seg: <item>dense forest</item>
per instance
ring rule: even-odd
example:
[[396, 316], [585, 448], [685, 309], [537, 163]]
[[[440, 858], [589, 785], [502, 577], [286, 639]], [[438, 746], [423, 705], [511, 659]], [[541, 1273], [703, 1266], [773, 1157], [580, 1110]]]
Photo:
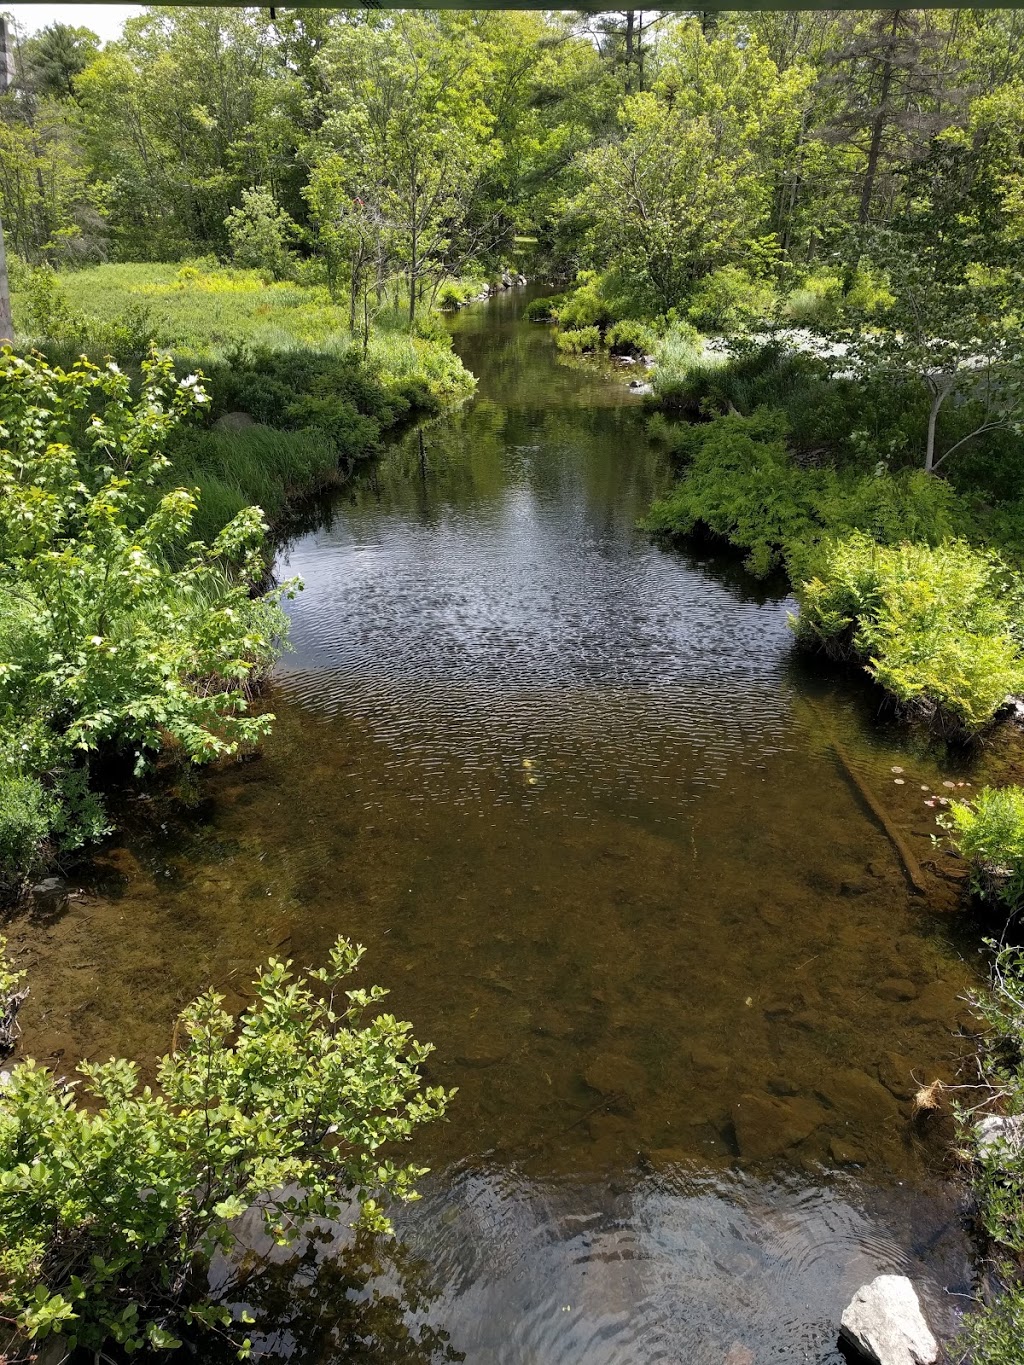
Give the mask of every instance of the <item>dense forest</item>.
[[[669, 453], [675, 481], [648, 511], [645, 530], [672, 543], [695, 538], [739, 551], [746, 573], [795, 594], [794, 638], [809, 653], [867, 672], [882, 710], [962, 749], [992, 733], [1024, 685], [1024, 11], [899, 10], [733, 13], [276, 10], [156, 7], [129, 21], [117, 42], [59, 22], [15, 41], [13, 80], [0, 96], [0, 201], [17, 333], [0, 358], [0, 890], [5, 901], [114, 827], [108, 788], [139, 783], [163, 764], [203, 765], [252, 750], [274, 722], [257, 697], [288, 630], [283, 604], [302, 585], [272, 580], [274, 544], [300, 497], [344, 479], [404, 424], [463, 401], [475, 388], [439, 315], [526, 280], [543, 283], [526, 316], [553, 329], [552, 362], [638, 376], [651, 437]], [[25, 1064], [3, 1081], [0, 1162], [0, 1202], [0, 1306], [15, 1360], [52, 1332], [89, 1351], [174, 1349], [209, 1328], [245, 1355], [244, 1325], [189, 1277], [232, 1241], [232, 1219], [265, 1198], [269, 1232], [283, 1241], [301, 1218], [339, 1216], [338, 1188], [358, 1188], [367, 1235], [387, 1230], [378, 1199], [409, 1196], [417, 1169], [378, 1161], [377, 1148], [444, 1114], [450, 1093], [419, 1085], [424, 1049], [389, 1015], [362, 1020], [378, 991], [335, 992], [361, 953], [342, 939], [328, 967], [294, 981], [280, 962], [259, 976], [240, 1032], [210, 994], [181, 1016], [187, 1045], [164, 1058], [152, 1093], [127, 1061], [84, 1070], [90, 1100], [79, 1107], [49, 1072]], [[1009, 1289], [975, 1317], [962, 1346], [981, 1365], [1010, 1365], [1024, 1353], [1024, 1158], [1016, 1142], [971, 1148], [982, 1220]], [[1008, 786], [950, 802], [943, 836], [963, 859], [972, 892], [1011, 919], [1024, 907], [1024, 791]], [[1001, 950], [980, 1073], [985, 1102], [1014, 1116], [1024, 1111], [1019, 954]], [[13, 1046], [23, 975], [0, 956], [0, 1045]]]
[[208, 255], [299, 279], [322, 280], [353, 304], [403, 283], [411, 318], [450, 279], [491, 272], [510, 262], [518, 236], [536, 237], [543, 267], [567, 279], [583, 268], [611, 274], [608, 291], [636, 316], [678, 313], [720, 325], [729, 306], [764, 313], [767, 295], [785, 294], [796, 317], [822, 285], [817, 273], [837, 268], [844, 297], [859, 258], [888, 230], [887, 267], [897, 247], [916, 259], [922, 242], [994, 268], [1019, 235], [1023, 20], [1014, 10], [769, 13], [693, 18], [630, 12], [589, 20], [570, 14], [479, 12], [397, 13], [189, 9], [155, 7], [102, 50], [91, 33], [56, 24], [19, 44], [16, 81], [3, 98], [0, 202], [9, 248], [28, 264], [81, 265], [103, 261], [166, 261]]

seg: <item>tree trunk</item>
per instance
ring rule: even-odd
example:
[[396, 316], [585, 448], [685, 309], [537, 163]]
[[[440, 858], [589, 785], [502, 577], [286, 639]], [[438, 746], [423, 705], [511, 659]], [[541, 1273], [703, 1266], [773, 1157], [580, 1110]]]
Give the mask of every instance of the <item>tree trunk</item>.
[[934, 473], [935, 457], [935, 445], [938, 414], [946, 393], [938, 388], [934, 388], [928, 423], [926, 445], [925, 472]]
[[12, 320], [9, 282], [7, 270], [2, 221], [0, 221], [0, 342], [7, 341], [13, 342], [14, 338]]
[[[892, 48], [887, 51], [883, 64], [880, 95], [876, 114], [872, 123], [871, 138], [859, 209], [859, 222], [862, 227], [869, 221], [871, 204], [888, 113], [888, 100], [893, 77]], [[891, 32], [894, 41], [897, 31], [900, 11], [893, 11]]]

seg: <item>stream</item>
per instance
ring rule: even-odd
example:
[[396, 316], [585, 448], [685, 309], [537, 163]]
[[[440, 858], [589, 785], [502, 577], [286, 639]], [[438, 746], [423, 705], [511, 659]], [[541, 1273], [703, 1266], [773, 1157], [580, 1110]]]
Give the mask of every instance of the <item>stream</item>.
[[272, 681], [275, 730], [260, 757], [200, 777], [173, 799], [131, 798], [125, 838], [99, 852], [66, 914], [23, 921], [10, 932], [34, 988], [23, 1012], [23, 1051], [66, 1067], [82, 1056], [155, 1056], [169, 1047], [176, 1010], [209, 983], [241, 1010], [255, 966], [273, 952], [311, 965], [341, 931], [368, 946], [362, 978], [391, 988], [390, 1007], [436, 1045], [430, 1081], [459, 1088], [447, 1121], [416, 1137], [423, 1200], [396, 1211], [399, 1247], [365, 1252], [340, 1228], [324, 1227], [262, 1287], [277, 1327], [256, 1338], [260, 1350], [301, 1362], [466, 1360], [474, 1365], [765, 1365], [766, 1361], [838, 1365], [838, 1317], [858, 1286], [882, 1271], [912, 1275], [936, 1332], [948, 1331], [974, 1280], [960, 1192], [949, 1174], [947, 1121], [912, 1112], [917, 1085], [956, 1074], [965, 992], [979, 981], [978, 931], [954, 912], [955, 892], [915, 897], [894, 851], [836, 757], [836, 740], [924, 862], [937, 814], [924, 800], [973, 775], [927, 745], [878, 722], [868, 690], [809, 665], [793, 653], [786, 598], [709, 550], [657, 547], [636, 525], [672, 473], [623, 374], [558, 360], [548, 328], [521, 320], [526, 291], [509, 291], [452, 318], [455, 345], [480, 385], [470, 404], [423, 427], [423, 465], [414, 431], [310, 516], [310, 529], [281, 547], [279, 573], [302, 575], [306, 589], [290, 605], [293, 646]]

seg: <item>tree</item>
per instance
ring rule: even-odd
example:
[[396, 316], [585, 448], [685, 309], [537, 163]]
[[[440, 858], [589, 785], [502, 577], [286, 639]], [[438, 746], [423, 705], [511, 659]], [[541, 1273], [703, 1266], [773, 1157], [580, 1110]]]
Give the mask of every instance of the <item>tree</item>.
[[90, 29], [57, 22], [45, 27], [21, 45], [20, 57], [23, 82], [34, 96], [67, 99], [74, 98], [76, 79], [99, 53], [101, 40]]
[[[828, 125], [828, 137], [853, 152], [853, 170], [859, 181], [857, 221], [865, 226], [875, 215], [880, 180], [905, 161], [923, 153], [933, 135], [953, 121], [957, 106], [955, 76], [957, 65], [946, 50], [945, 35], [927, 12], [896, 9], [851, 18], [844, 43], [827, 55], [825, 81], [836, 103]], [[891, 212], [893, 193], [891, 184], [887, 192]]]
[[[884, 266], [893, 298], [891, 305], [839, 333], [847, 350], [842, 364], [863, 377], [891, 376], [900, 382], [922, 385], [930, 399], [922, 465], [927, 472], [937, 471], [956, 450], [985, 433], [1007, 427], [1019, 430], [1024, 416], [1024, 329], [1015, 312], [1021, 280], [1008, 270], [977, 263], [948, 249], [926, 251], [914, 236], [880, 231], [872, 240], [873, 258]], [[970, 429], [942, 451], [939, 442], [939, 423], [944, 407], [952, 400], [966, 406], [971, 418]]]
[[[140, 1088], [138, 1066], [125, 1059], [79, 1064], [79, 1081], [69, 1082], [30, 1061], [15, 1068], [0, 1089], [0, 1307], [9, 1337], [4, 1352], [55, 1334], [98, 1355], [112, 1342], [130, 1355], [146, 1347], [172, 1350], [199, 1327], [234, 1336], [240, 1357], [251, 1348], [222, 1298], [211, 1294], [204, 1275], [215, 1253], [231, 1251], [237, 1237], [235, 1222], [248, 1208], [258, 1209], [266, 1231], [280, 1246], [296, 1242], [314, 1219], [344, 1219], [354, 1202], [360, 1228], [379, 1235], [391, 1234], [382, 1199], [415, 1199], [413, 1182], [424, 1170], [395, 1164], [388, 1151], [424, 1123], [442, 1117], [452, 1093], [422, 1084], [421, 1069], [432, 1049], [413, 1040], [410, 1025], [378, 1010], [386, 990], [343, 987], [364, 951], [340, 938], [324, 967], [295, 978], [288, 963], [271, 960], [254, 982], [254, 1002], [237, 1021], [222, 1010], [222, 997], [209, 990], [181, 1013], [176, 1049], [159, 1062], [157, 1086]], [[0, 989], [19, 984], [0, 961]]]
[[351, 204], [371, 205], [390, 241], [392, 255], [405, 278], [410, 326], [414, 321], [424, 286], [436, 287], [450, 267], [453, 233], [472, 201], [484, 169], [497, 155], [488, 137], [494, 119], [484, 100], [487, 59], [485, 47], [468, 27], [440, 14], [403, 13], [383, 24], [378, 20], [340, 24], [321, 56], [331, 92], [331, 110], [318, 136], [315, 161], [335, 155], [346, 172], [342, 195]]
[[242, 267], [264, 271], [275, 279], [283, 278], [288, 272], [291, 261], [290, 243], [297, 235], [296, 226], [287, 213], [279, 207], [271, 191], [265, 187], [254, 187], [241, 192], [241, 205], [231, 210], [225, 221], [232, 256], [236, 264]]
[[590, 247], [593, 264], [614, 263], [658, 312], [682, 303], [695, 282], [718, 267], [738, 261], [760, 268], [773, 254], [773, 243], [764, 241], [769, 229], [770, 181], [761, 158], [785, 120], [791, 121], [800, 89], [800, 80], [780, 82], [775, 67], [756, 41], [742, 49], [730, 35], [706, 37], [695, 22], [688, 19], [663, 40], [662, 66], [654, 90], [625, 98], [620, 112], [622, 135], [584, 156], [582, 164], [585, 182], [574, 207], [590, 221]]
[[221, 250], [227, 245], [225, 220], [245, 189], [261, 183], [274, 191], [289, 148], [295, 149], [289, 114], [296, 79], [278, 61], [268, 17], [257, 9], [153, 7], [147, 14], [127, 21], [122, 41], [109, 45], [74, 83], [83, 114], [83, 137], [94, 180], [102, 184], [112, 235], [120, 253], [130, 259], [175, 259], [194, 251]]

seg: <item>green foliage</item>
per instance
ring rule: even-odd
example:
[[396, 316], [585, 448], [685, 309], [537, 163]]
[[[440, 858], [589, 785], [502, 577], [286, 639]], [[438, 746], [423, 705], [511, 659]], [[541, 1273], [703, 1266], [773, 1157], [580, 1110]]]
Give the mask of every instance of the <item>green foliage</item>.
[[[271, 523], [281, 525], [291, 501], [326, 488], [339, 481], [346, 466], [339, 464], [339, 451], [333, 440], [320, 429], [286, 431], [256, 425], [235, 430], [190, 430], [180, 433], [173, 446], [173, 466], [167, 477], [202, 488], [191, 532], [202, 540], [212, 540], [226, 524], [251, 504], [258, 505]], [[373, 449], [372, 445], [357, 451], [361, 455]]]
[[998, 789], [984, 786], [970, 801], [953, 801], [941, 822], [948, 832], [954, 846], [970, 867], [973, 889], [979, 894], [1000, 904], [1015, 914], [1024, 904], [1024, 788], [1012, 786]]
[[385, 990], [343, 987], [364, 952], [339, 938], [326, 967], [295, 977], [288, 963], [272, 960], [254, 982], [254, 1002], [237, 1021], [222, 1010], [222, 997], [209, 991], [184, 1010], [179, 1021], [177, 1050], [160, 1060], [155, 1087], [140, 1087], [138, 1066], [124, 1059], [79, 1065], [79, 1081], [69, 1083], [30, 1061], [15, 1068], [0, 1093], [0, 1304], [9, 1334], [8, 1351], [58, 1334], [70, 1349], [171, 1349], [206, 1328], [234, 1337], [241, 1357], [250, 1353], [243, 1326], [225, 1305], [231, 1286], [212, 1298], [203, 1274], [215, 1254], [229, 1252], [235, 1241], [234, 1223], [249, 1207], [259, 1208], [266, 1231], [281, 1246], [296, 1240], [312, 1218], [345, 1219], [354, 1199], [360, 1227], [383, 1235], [391, 1232], [382, 1200], [415, 1198], [413, 1183], [423, 1169], [396, 1164], [388, 1152], [422, 1124], [443, 1116], [452, 1092], [422, 1085], [421, 1069], [432, 1049], [413, 1040], [410, 1025], [379, 1009]]
[[998, 557], [955, 540], [932, 547], [909, 543], [885, 546], [863, 533], [827, 541], [819, 548], [814, 576], [796, 588], [800, 611], [794, 625], [799, 639], [808, 646], [825, 649], [831, 656], [856, 660], [908, 712], [933, 721], [951, 732], [974, 734], [991, 721], [1008, 696], [1024, 685], [1024, 661], [1021, 654], [1021, 585]]
[[558, 332], [555, 339], [558, 349], [567, 355], [579, 355], [598, 350], [601, 343], [601, 334], [599, 329], [596, 325], [577, 328]]
[[260, 271], [273, 280], [280, 280], [289, 274], [292, 262], [289, 246], [296, 236], [296, 227], [290, 217], [277, 203], [271, 190], [262, 186], [242, 190], [240, 205], [232, 209], [224, 221], [232, 258], [238, 267]]
[[687, 406], [693, 389], [693, 374], [698, 371], [706, 373], [709, 368], [716, 368], [719, 361], [706, 357], [703, 341], [691, 323], [673, 320], [654, 348], [656, 363], [653, 386], [659, 406], [667, 410], [678, 410]]
[[552, 295], [533, 299], [527, 305], [524, 311], [524, 316], [528, 321], [543, 322], [556, 320], [558, 307], [562, 299], [562, 295]]
[[750, 418], [728, 415], [703, 425], [660, 429], [670, 435], [677, 452], [689, 462], [675, 488], [651, 508], [646, 524], [653, 532], [671, 536], [688, 536], [700, 525], [746, 553], [746, 568], [759, 577], [784, 567], [794, 583], [807, 569], [815, 547], [825, 538], [858, 529], [887, 544], [912, 536], [933, 544], [956, 532], [962, 513], [949, 486], [914, 473], [891, 475], [882, 469], [865, 476], [824, 466], [807, 468], [795, 463], [787, 446], [785, 417], [779, 412], [763, 409]]
[[[970, 1107], [957, 1107], [964, 1152], [973, 1158], [973, 1191], [979, 1216], [1002, 1286], [991, 1288], [978, 1308], [965, 1317], [960, 1333], [952, 1344], [951, 1359], [972, 1365], [1016, 1365], [1024, 1349], [1024, 1284], [1021, 1273], [1024, 1255], [1024, 1144], [1011, 1132], [979, 1139], [978, 1121], [986, 1112], [1005, 1115], [1018, 1124], [1024, 1116], [1024, 955], [1018, 947], [988, 943], [994, 954], [989, 988], [971, 1001], [982, 1025], [978, 1037], [980, 1085], [972, 1089]], [[995, 818], [996, 825], [1020, 823], [1020, 807], [1012, 814], [1008, 805]], [[1019, 833], [1013, 830], [1009, 836], [1019, 848]]]
[[720, 267], [700, 280], [689, 296], [686, 315], [696, 327], [705, 332], [721, 332], [731, 334], [762, 325], [772, 316], [776, 302], [775, 292], [769, 284], [755, 279], [745, 270], [732, 264]]
[[204, 762], [260, 739], [273, 717], [250, 715], [248, 699], [261, 672], [276, 656], [285, 625], [275, 593], [253, 598], [249, 584], [262, 574], [263, 517], [258, 508], [247, 508], [226, 525], [211, 545], [189, 541], [196, 497], [181, 487], [154, 498], [153, 488], [169, 469], [163, 447], [182, 420], [209, 401], [197, 375], [176, 380], [170, 359], [154, 356], [143, 363], [139, 398], [113, 362], [101, 369], [82, 360], [70, 372], [52, 368], [40, 359], [17, 357], [6, 347], [0, 355], [0, 644], [0, 724], [6, 741], [0, 750], [0, 773], [12, 851], [37, 841], [44, 818], [58, 835], [73, 836], [75, 803], [84, 811], [84, 836], [98, 825], [99, 815], [82, 794], [81, 769], [101, 747], [132, 753], [139, 772], [154, 754], [172, 745], [193, 762]]
[[0, 898], [14, 889], [22, 876], [31, 874], [37, 870], [42, 850], [58, 817], [58, 803], [36, 778], [18, 771], [13, 764], [5, 763], [0, 769]]
[[580, 329], [594, 326], [602, 330], [615, 320], [617, 312], [614, 302], [607, 296], [604, 280], [595, 272], [580, 272], [577, 278], [576, 287], [552, 310], [561, 327], [568, 329]]
[[652, 354], [657, 344], [657, 332], [650, 326], [641, 322], [627, 319], [614, 323], [605, 333], [604, 342], [611, 354], [628, 355], [639, 358]]
[[[969, 1314], [954, 1344], [958, 1351], [957, 1360], [975, 1365], [1017, 1365], [1024, 1356], [1024, 1286], [1011, 1284], [982, 1308]], [[1012, 1265], [1004, 1268], [1007, 1279], [1013, 1275]]]

